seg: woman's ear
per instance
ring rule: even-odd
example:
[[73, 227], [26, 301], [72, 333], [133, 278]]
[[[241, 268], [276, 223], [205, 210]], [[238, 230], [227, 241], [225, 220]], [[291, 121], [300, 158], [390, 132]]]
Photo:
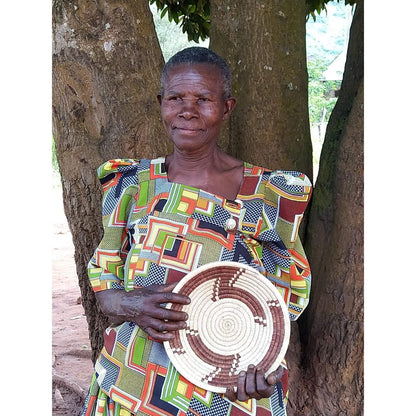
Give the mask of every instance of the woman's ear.
[[224, 120], [228, 119], [230, 115], [234, 109], [236, 105], [236, 99], [233, 97], [229, 97], [231, 98], [226, 99], [224, 107], [223, 121]]

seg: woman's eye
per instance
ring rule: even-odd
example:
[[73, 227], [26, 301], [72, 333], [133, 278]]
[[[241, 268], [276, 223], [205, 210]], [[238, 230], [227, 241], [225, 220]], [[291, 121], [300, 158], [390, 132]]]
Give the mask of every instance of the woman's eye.
[[199, 100], [201, 102], [208, 102], [209, 101], [208, 98], [202, 97], [200, 97]]

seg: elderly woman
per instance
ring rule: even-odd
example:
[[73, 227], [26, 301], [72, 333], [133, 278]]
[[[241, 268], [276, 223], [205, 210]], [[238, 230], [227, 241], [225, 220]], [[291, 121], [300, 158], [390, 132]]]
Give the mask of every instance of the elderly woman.
[[[165, 303], [187, 305], [191, 300], [186, 296], [172, 292], [177, 282], [190, 271], [210, 262], [230, 260], [250, 265], [267, 277], [278, 287], [287, 303], [291, 319], [296, 319], [307, 305], [310, 287], [310, 270], [297, 231], [311, 191], [311, 183], [305, 175], [291, 171], [273, 171], [243, 162], [223, 152], [217, 144], [222, 122], [228, 119], [237, 102], [231, 95], [231, 79], [229, 67], [222, 58], [206, 48], [194, 47], [179, 52], [168, 61], [162, 73], [159, 100], [163, 122], [174, 149], [172, 154], [152, 160], [144, 159], [110, 160], [97, 170], [104, 190], [103, 205], [104, 235], [88, 266], [89, 277], [101, 309], [113, 324], [105, 331], [103, 348], [95, 366], [95, 372], [82, 415], [233, 415], [239, 413], [284, 415], [287, 398], [288, 379], [285, 365], [266, 377], [263, 369], [251, 365], [239, 374], [237, 385], [223, 394], [203, 390], [181, 377], [181, 389], [176, 385], [179, 375], [169, 360], [162, 341], [172, 340], [175, 332], [186, 327], [187, 313], [164, 308]], [[181, 251], [172, 248], [186, 246], [190, 255], [185, 259], [181, 257]]]

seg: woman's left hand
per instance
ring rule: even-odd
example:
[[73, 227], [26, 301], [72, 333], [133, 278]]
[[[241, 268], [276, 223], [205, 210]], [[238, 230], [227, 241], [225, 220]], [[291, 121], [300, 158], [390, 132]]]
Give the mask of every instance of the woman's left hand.
[[275, 371], [269, 374], [266, 379], [264, 370], [262, 368], [258, 368], [251, 364], [246, 371], [241, 371], [238, 376], [237, 384], [237, 388], [236, 392], [232, 387], [227, 388], [225, 395], [230, 401], [246, 401], [249, 399], [253, 398], [257, 400], [270, 397], [274, 393], [275, 386], [281, 379], [283, 375], [283, 369], [281, 366]]

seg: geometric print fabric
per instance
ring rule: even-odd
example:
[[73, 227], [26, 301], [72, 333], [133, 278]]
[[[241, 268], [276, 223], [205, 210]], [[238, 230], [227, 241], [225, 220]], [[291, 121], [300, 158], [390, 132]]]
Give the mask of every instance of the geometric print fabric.
[[[149, 285], [177, 281], [192, 270], [208, 262], [229, 260], [241, 262], [256, 268], [280, 290], [288, 306], [290, 319], [296, 319], [308, 303], [310, 287], [310, 268], [297, 233], [299, 223], [308, 202], [312, 188], [309, 179], [299, 172], [271, 171], [245, 163], [243, 183], [235, 202], [195, 188], [168, 182], [163, 157], [152, 160], [118, 159], [107, 162], [98, 168], [98, 175], [103, 187], [103, 214], [104, 236], [87, 267], [93, 290], [120, 289], [128, 290]], [[287, 386], [277, 385], [275, 393], [271, 398], [243, 403], [231, 403], [222, 395], [200, 389], [182, 377], [170, 363], [162, 344], [152, 340], [134, 324], [126, 322], [116, 327], [111, 327], [105, 331], [105, 344], [96, 364], [96, 372], [84, 408], [84, 415], [126, 414], [177, 415], [230, 415], [255, 414], [257, 405], [257, 415], [285, 414], [285, 401], [287, 397]], [[226, 227], [231, 218], [236, 224], [234, 228]]]

